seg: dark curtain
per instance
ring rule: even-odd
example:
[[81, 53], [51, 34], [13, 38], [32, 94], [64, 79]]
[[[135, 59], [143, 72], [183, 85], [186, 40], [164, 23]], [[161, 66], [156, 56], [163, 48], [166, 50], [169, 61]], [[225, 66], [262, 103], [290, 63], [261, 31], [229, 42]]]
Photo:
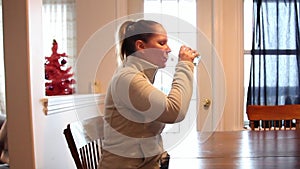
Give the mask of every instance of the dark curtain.
[[300, 43], [299, 30], [299, 0], [254, 0], [253, 7], [253, 41], [251, 53], [251, 65], [250, 78], [247, 97], [247, 105], [275, 105], [296, 104], [300, 104], [299, 87], [300, 81], [299, 77], [300, 73], [299, 64], [300, 64], [299, 60], [300, 52], [299, 47]]

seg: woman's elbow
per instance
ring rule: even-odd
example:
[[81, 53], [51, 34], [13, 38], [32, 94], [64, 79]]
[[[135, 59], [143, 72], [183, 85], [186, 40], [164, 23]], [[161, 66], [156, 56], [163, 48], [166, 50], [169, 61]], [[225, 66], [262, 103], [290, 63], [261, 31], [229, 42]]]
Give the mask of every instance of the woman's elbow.
[[176, 119], [174, 123], [177, 123], [183, 121], [185, 118], [186, 113], [179, 112]]
[[167, 113], [166, 112], [161, 115], [158, 119], [159, 122], [160, 120], [160, 122], [169, 124], [176, 123], [183, 121], [185, 117], [186, 113], [184, 113], [180, 111], [179, 110], [176, 114], [175, 112], [169, 113], [171, 112]]

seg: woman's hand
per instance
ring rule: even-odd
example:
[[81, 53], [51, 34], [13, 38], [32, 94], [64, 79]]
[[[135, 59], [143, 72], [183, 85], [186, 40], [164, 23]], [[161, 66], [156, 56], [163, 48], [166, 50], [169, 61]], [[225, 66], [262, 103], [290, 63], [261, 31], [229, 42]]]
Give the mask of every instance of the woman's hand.
[[195, 50], [191, 49], [191, 48], [184, 45], [182, 46], [181, 47], [179, 53], [179, 61], [188, 61], [193, 62], [194, 58], [198, 57], [199, 55], [199, 53]]

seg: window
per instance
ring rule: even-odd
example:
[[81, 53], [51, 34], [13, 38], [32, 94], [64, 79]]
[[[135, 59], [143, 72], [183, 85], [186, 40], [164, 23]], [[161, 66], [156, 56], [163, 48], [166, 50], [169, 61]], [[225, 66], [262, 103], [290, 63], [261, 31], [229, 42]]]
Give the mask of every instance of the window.
[[[248, 0], [244, 0], [245, 6], [245, 74], [245, 92], [245, 100], [247, 100], [247, 104], [260, 105], [275, 105], [298, 104], [300, 103], [299, 90], [299, 48], [299, 1], [286, 1], [282, 0], [276, 1], [253, 1], [254, 5], [252, 5], [252, 1]], [[251, 36], [254, 36], [253, 41]], [[250, 86], [248, 90], [248, 85]]]
[[[187, 45], [193, 48], [197, 48], [196, 42], [197, 40], [196, 29], [191, 29], [191, 27], [196, 28], [196, 0], [144, 0], [144, 7], [145, 19], [155, 20], [163, 25], [168, 33], [168, 43], [172, 51], [169, 55], [169, 57], [166, 68], [158, 71], [156, 76], [154, 85], [162, 91], [167, 94], [170, 90], [173, 78], [174, 69], [177, 63], [178, 57], [178, 53], [181, 45]], [[193, 112], [197, 112], [197, 102], [196, 98], [197, 88], [194, 84], [194, 94], [193, 94], [189, 110]], [[169, 123], [164, 131], [167, 132], [180, 132], [180, 126], [176, 125], [170, 125]], [[154, 19], [150, 14], [160, 14]], [[172, 19], [171, 23], [168, 19], [170, 16], [179, 19]], [[197, 77], [196, 74], [197, 72], [195, 70], [195, 78]], [[147, 14], [149, 14], [149, 18], [147, 18]], [[190, 124], [194, 123], [190, 120]], [[185, 23], [181, 24], [183, 20]], [[197, 118], [190, 118], [194, 120]]]
[[253, 0], [244, 0], [244, 121], [245, 125], [248, 125], [249, 124], [248, 119], [246, 112], [247, 91], [247, 90], [249, 83], [250, 70], [251, 58], [252, 38], [252, 24], [253, 18], [252, 20], [253, 8]]
[[51, 56], [51, 50], [53, 39], [57, 40], [58, 46], [58, 53], [66, 53], [68, 56], [68, 61], [66, 66], [73, 66], [75, 61], [74, 60], [76, 56], [76, 29], [75, 0], [43, 0], [43, 42], [44, 40], [43, 47], [43, 51], [44, 56]]
[[[155, 86], [156, 86], [166, 93], [170, 92], [169, 91], [172, 80], [172, 70], [175, 66], [178, 60], [177, 56], [181, 45], [184, 44], [188, 45], [194, 48], [196, 47], [196, 41], [195, 30], [184, 30], [184, 26], [181, 26], [179, 22], [177, 23], [164, 22], [164, 15], [170, 15], [185, 21], [189, 23], [196, 28], [196, 0], [144, 0], [144, 13], [149, 13], [149, 14], [153, 13], [162, 14], [161, 16], [162, 17], [155, 19], [165, 27], [168, 33], [168, 39], [169, 39], [168, 43], [172, 50], [171, 54], [168, 56], [170, 57], [167, 63], [167, 68], [164, 70], [159, 70], [155, 82]], [[171, 71], [170, 73], [165, 71]], [[145, 18], [147, 19], [147, 14]]]

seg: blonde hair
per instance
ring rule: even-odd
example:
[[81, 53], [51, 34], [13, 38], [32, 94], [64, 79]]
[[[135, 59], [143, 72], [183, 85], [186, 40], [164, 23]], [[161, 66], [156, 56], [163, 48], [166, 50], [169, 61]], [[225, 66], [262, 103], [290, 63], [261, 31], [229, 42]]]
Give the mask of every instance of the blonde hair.
[[154, 27], [157, 24], [161, 26], [159, 23], [151, 20], [140, 20], [138, 21], [126, 21], [119, 27], [117, 43], [118, 45], [117, 52], [122, 62], [128, 56], [134, 54], [136, 51], [135, 47], [135, 43], [137, 40], [141, 40], [147, 43], [149, 39], [155, 32], [156, 31]]

